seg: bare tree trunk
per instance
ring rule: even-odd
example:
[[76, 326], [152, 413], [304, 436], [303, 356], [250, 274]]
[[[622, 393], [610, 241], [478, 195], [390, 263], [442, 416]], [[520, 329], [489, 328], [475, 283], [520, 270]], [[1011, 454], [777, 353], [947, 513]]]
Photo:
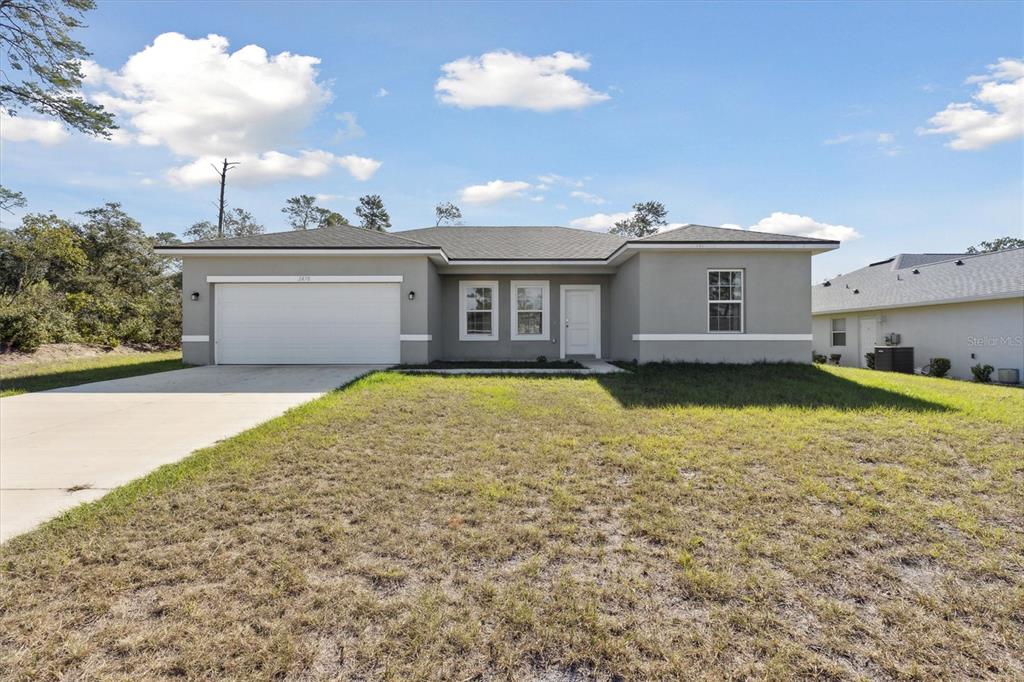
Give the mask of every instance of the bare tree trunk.
[[238, 162], [230, 162], [224, 157], [222, 168], [218, 170], [216, 166], [212, 166], [220, 178], [220, 186], [219, 209], [218, 222], [217, 226], [218, 230], [217, 234], [219, 239], [223, 237], [223, 224], [225, 208], [225, 189], [227, 172], [233, 167], [238, 165]]

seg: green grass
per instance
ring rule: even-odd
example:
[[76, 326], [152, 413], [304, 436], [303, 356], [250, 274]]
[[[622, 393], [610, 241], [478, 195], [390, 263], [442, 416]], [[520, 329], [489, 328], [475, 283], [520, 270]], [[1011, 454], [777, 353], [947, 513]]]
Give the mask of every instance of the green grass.
[[180, 351], [164, 351], [135, 354], [114, 355], [40, 363], [27, 363], [10, 366], [0, 366], [0, 397], [4, 397], [83, 384], [184, 368]]
[[118, 490], [0, 548], [0, 665], [8, 679], [149, 678], [572, 679], [574, 675], [604, 679], [1022, 679], [1024, 632], [1024, 391], [852, 369], [790, 366], [640, 368], [635, 374], [576, 378], [406, 375], [380, 372]]

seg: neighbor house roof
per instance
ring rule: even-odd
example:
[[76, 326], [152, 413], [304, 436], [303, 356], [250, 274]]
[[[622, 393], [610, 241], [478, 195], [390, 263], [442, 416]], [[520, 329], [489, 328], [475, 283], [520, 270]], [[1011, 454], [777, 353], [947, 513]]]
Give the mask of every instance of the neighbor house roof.
[[1024, 296], [1024, 249], [1020, 248], [984, 254], [900, 254], [812, 287], [812, 310], [814, 314], [936, 304]]
[[614, 234], [564, 227], [500, 226], [471, 226], [433, 227], [388, 233], [347, 226], [270, 233], [251, 236], [208, 240], [159, 247], [162, 253], [186, 252], [190, 250], [371, 249], [440, 249], [451, 261], [466, 260], [509, 261], [528, 260], [606, 261], [626, 245], [714, 244], [718, 243], [763, 245], [767, 244], [818, 245], [831, 249], [839, 242], [735, 229], [688, 225], [641, 239], [627, 240]]

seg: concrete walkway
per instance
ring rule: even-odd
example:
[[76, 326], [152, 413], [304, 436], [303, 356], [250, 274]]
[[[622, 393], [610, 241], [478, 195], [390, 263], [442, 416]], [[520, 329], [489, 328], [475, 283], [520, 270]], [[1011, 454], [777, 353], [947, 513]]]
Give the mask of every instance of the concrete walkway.
[[383, 366], [231, 366], [199, 367], [115, 380], [0, 399], [0, 542], [26, 531], [80, 503], [102, 497], [107, 491], [144, 475], [162, 465], [178, 461], [195, 450], [244, 431]]

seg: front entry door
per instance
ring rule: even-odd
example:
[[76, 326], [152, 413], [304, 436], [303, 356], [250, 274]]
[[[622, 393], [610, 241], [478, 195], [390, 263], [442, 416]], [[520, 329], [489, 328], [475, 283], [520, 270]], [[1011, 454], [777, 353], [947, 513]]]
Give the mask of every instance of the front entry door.
[[564, 347], [563, 355], [588, 355], [599, 356], [600, 350], [599, 289], [594, 286], [564, 286], [563, 291], [563, 307], [564, 327], [563, 331]]
[[864, 354], [874, 352], [877, 341], [877, 320], [873, 317], [862, 317], [859, 321], [860, 353], [860, 359], [859, 366], [867, 368], [867, 361]]

